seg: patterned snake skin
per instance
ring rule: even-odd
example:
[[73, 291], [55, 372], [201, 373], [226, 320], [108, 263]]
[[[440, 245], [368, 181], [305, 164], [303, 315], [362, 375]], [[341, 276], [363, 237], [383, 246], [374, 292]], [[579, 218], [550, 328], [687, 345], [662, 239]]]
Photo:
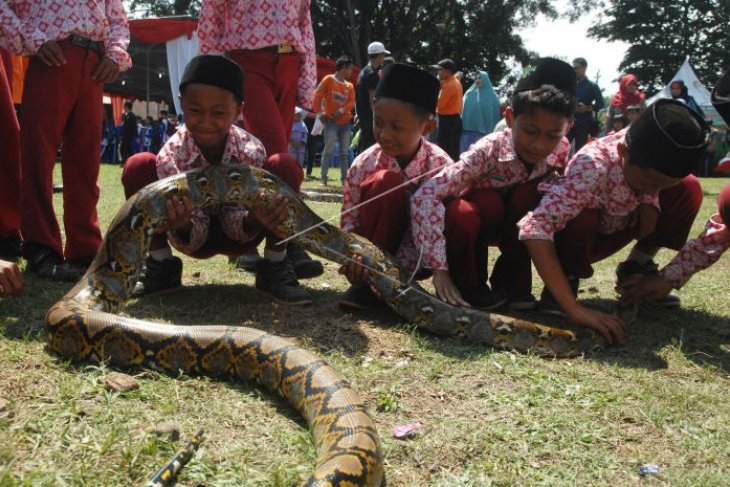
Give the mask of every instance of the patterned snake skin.
[[265, 171], [248, 165], [208, 166], [173, 176], [149, 185], [128, 200], [112, 222], [100, 250], [81, 281], [49, 310], [46, 318], [50, 347], [61, 355], [78, 361], [108, 361], [120, 367], [148, 367], [175, 374], [180, 372], [254, 381], [281, 395], [306, 418], [311, 428], [317, 451], [315, 471], [305, 486], [379, 486], [383, 480], [382, 454], [375, 426], [362, 401], [341, 376], [316, 356], [283, 339], [258, 330], [236, 327], [160, 325], [115, 315], [125, 303], [137, 279], [148, 249], [152, 231], [166, 222], [165, 202], [170, 195], [188, 196], [194, 207], [199, 208], [226, 203], [238, 203], [251, 207], [262, 204], [258, 194], [263, 192], [266, 200], [282, 193], [289, 202], [289, 215], [284, 228], [287, 235], [301, 234], [295, 240], [307, 249], [328, 259], [345, 265], [353, 254], [362, 255], [364, 265], [378, 272], [371, 272], [371, 283], [397, 313], [418, 327], [440, 335], [461, 336], [473, 342], [549, 356], [571, 356], [595, 350], [603, 345], [602, 337], [588, 331], [576, 333], [477, 310], [450, 306], [431, 295], [414, 283], [408, 284], [408, 276], [377, 248], [365, 239], [325, 223], [281, 180]]

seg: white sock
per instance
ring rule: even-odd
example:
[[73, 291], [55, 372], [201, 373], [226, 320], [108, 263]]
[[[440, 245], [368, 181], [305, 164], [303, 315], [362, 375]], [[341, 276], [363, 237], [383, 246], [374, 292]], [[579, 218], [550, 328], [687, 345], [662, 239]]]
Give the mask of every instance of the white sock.
[[264, 258], [272, 262], [279, 262], [283, 261], [286, 256], [286, 250], [280, 251], [275, 251], [265, 247], [264, 252]]
[[167, 246], [160, 249], [148, 251], [151, 258], [157, 261], [162, 261], [167, 259], [171, 259], [173, 256], [170, 246]]
[[641, 265], [644, 265], [653, 259], [653, 255], [649, 255], [640, 251], [634, 246], [626, 260], [634, 261]]

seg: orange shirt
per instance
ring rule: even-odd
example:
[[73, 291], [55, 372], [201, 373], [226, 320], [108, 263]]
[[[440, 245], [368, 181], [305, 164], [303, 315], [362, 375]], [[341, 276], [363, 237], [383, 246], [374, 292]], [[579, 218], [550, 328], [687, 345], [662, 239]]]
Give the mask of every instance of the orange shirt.
[[452, 76], [447, 79], [441, 81], [441, 89], [439, 95], [437, 107], [437, 114], [442, 115], [460, 115], [462, 110], [463, 89], [460, 82], [455, 76]]
[[319, 112], [323, 112], [325, 116], [332, 118], [336, 111], [341, 108], [344, 113], [335, 119], [335, 123], [342, 125], [350, 121], [353, 117], [353, 111], [355, 104], [355, 94], [353, 84], [348, 81], [340, 81], [336, 79], [335, 75], [327, 75], [321, 80], [320, 84], [316, 88], [312, 104], [313, 111]]

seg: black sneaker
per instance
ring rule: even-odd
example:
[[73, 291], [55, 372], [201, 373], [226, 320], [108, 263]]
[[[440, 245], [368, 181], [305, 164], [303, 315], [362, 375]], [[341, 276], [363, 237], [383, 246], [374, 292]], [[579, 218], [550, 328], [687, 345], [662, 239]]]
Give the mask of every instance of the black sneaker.
[[[659, 275], [658, 266], [652, 259], [643, 265], [633, 260], [622, 261], [617, 267], [616, 272], [617, 279], [615, 285], [616, 289], [620, 291], [622, 281], [632, 275], [639, 274], [648, 276]], [[675, 309], [681, 307], [681, 299], [675, 295], [670, 294], [659, 300], [651, 303], [667, 309]]]
[[292, 263], [289, 259], [284, 259], [279, 262], [273, 262], [268, 259], [262, 259], [257, 263], [255, 287], [268, 294], [276, 301], [283, 304], [292, 305], [308, 305], [312, 303], [312, 298], [309, 292], [299, 285]]
[[89, 267], [93, 261], [95, 255], [91, 255], [89, 256], [71, 259], [67, 259], [68, 262], [82, 274], [84, 274]]
[[156, 260], [151, 257], [147, 257], [144, 268], [131, 294], [135, 298], [157, 294], [163, 294], [175, 291], [181, 287], [182, 267], [182, 261], [177, 257], [168, 258], [161, 261]]
[[243, 270], [249, 272], [256, 273], [257, 263], [263, 258], [259, 255], [258, 250], [255, 250], [251, 252], [241, 256], [237, 259], [236, 264], [237, 269]]
[[27, 271], [34, 273], [39, 277], [61, 282], [75, 282], [80, 279], [81, 275], [75, 268], [54, 251], [48, 247], [31, 244], [28, 252], [27, 250]]
[[[547, 287], [544, 287], [541, 296], [538, 306], [539, 311], [544, 314], [556, 316], [563, 318], [567, 318], [567, 315]], [[568, 281], [574, 296], [577, 297], [579, 286], [579, 279], [574, 277], [568, 277]]]
[[468, 291], [460, 290], [463, 298], [474, 308], [486, 311], [494, 309], [504, 304], [507, 300], [506, 295], [500, 291], [492, 291], [487, 285], [482, 285]]
[[18, 260], [21, 256], [21, 239], [16, 236], [11, 236], [0, 239], [0, 258], [6, 260], [14, 261]]
[[359, 310], [363, 310], [370, 309], [377, 306], [383, 302], [376, 297], [368, 285], [352, 285], [343, 294], [338, 301], [338, 304], [341, 308]]
[[324, 273], [324, 269], [323, 264], [319, 261], [312, 259], [304, 249], [295, 243], [290, 243], [287, 247], [287, 258], [292, 262], [297, 279], [305, 279], [317, 277]]

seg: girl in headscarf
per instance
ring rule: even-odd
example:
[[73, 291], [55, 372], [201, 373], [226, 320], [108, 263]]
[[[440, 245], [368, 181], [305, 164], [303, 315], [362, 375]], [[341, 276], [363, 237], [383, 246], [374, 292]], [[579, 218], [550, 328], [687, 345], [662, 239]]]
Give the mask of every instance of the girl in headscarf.
[[627, 114], [627, 107], [634, 105], [644, 106], [645, 94], [639, 91], [638, 86], [638, 80], [636, 76], [632, 74], [627, 74], [622, 76], [619, 83], [619, 92], [615, 94], [611, 100], [611, 112], [614, 113], [621, 112], [625, 117]]
[[683, 80], [678, 79], [671, 82], [670, 87], [670, 93], [673, 99], [676, 99], [682, 101], [687, 104], [687, 106], [698, 114], [704, 119], [705, 116], [703, 111], [692, 96], [688, 94], [688, 89]]
[[486, 71], [477, 71], [475, 81], [469, 89], [463, 94], [462, 124], [463, 128], [460, 145], [460, 152], [464, 152], [476, 141], [493, 131], [494, 127], [501, 117], [499, 101]]

